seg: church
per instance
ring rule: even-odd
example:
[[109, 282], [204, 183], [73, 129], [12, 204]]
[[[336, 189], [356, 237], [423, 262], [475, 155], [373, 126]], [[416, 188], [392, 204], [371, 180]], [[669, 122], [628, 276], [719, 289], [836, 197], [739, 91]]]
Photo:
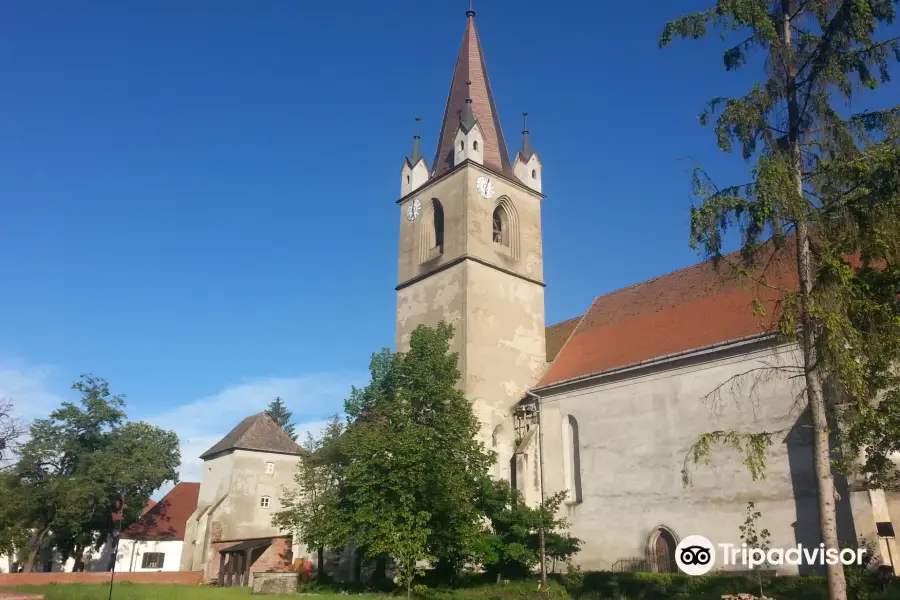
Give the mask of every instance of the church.
[[[584, 569], [675, 571], [674, 552], [679, 540], [696, 533], [718, 543], [741, 544], [740, 529], [749, 501], [761, 512], [760, 527], [769, 529], [772, 549], [819, 545], [818, 510], [808, 418], [797, 382], [784, 373], [801, 363], [797, 346], [776, 336], [777, 289], [797, 289], [797, 276], [788, 261], [772, 263], [765, 275], [772, 288], [754, 289], [706, 261], [596, 298], [580, 317], [546, 325], [541, 219], [544, 166], [525, 129], [517, 152], [510, 157], [490, 83], [473, 10], [469, 10], [432, 164], [427, 163], [417, 135], [400, 171], [396, 349], [406, 350], [414, 328], [446, 321], [456, 327], [452, 350], [459, 353], [462, 387], [481, 423], [481, 440], [499, 454], [494, 475], [508, 479], [531, 504], [565, 489], [564, 511], [574, 535], [584, 541], [576, 560]], [[893, 566], [897, 555], [893, 534], [900, 524], [900, 494], [868, 489], [862, 483], [838, 479], [838, 535], [848, 543], [873, 543], [881, 563]], [[754, 481], [738, 451], [713, 447], [708, 460], [695, 465], [689, 455], [702, 433], [729, 431], [774, 433], [763, 480]], [[753, 315], [754, 296], [767, 308], [765, 317]]]
[[[511, 160], [491, 88], [474, 12], [469, 10], [433, 160], [429, 165], [417, 134], [400, 170], [396, 350], [405, 351], [414, 328], [446, 321], [456, 328], [451, 350], [459, 354], [462, 388], [481, 424], [480, 440], [498, 454], [493, 475], [511, 482], [531, 506], [558, 492], [567, 492], [562, 511], [583, 547], [574, 561], [586, 570], [675, 572], [675, 546], [691, 534], [738, 545], [749, 501], [761, 514], [758, 527], [769, 529], [771, 548], [818, 547], [820, 535], [809, 416], [794, 374], [801, 363], [797, 346], [776, 334], [780, 290], [797, 289], [797, 275], [789, 260], [772, 261], [765, 274], [767, 285], [754, 288], [705, 262], [597, 297], [579, 317], [548, 326], [545, 317], [542, 223], [544, 165], [526, 130]], [[187, 520], [180, 566], [226, 585], [247, 585], [258, 572], [286, 569], [310, 552], [270, 523], [283, 487], [293, 485], [293, 471], [304, 452], [268, 416], [251, 415], [205, 453], [196, 511]], [[838, 534], [845, 543], [867, 542], [875, 548], [876, 562], [896, 568], [894, 531], [900, 529], [900, 496], [837, 477]], [[695, 465], [690, 454], [703, 433], [733, 430], [743, 433], [771, 432], [764, 479], [753, 480], [741, 452], [714, 445], [707, 459]], [[351, 549], [346, 549], [333, 566], [348, 577]], [[785, 573], [811, 573], [810, 567], [783, 567]], [[766, 308], [764, 317], [752, 311], [754, 297]]]

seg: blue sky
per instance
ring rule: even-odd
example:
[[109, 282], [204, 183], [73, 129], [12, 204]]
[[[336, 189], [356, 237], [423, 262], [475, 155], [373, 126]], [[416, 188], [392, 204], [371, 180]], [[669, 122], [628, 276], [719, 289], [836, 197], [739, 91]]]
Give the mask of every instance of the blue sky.
[[[351, 384], [364, 384], [370, 353], [393, 344], [396, 279], [399, 167], [410, 147], [414, 116], [422, 115], [422, 144], [430, 163], [465, 20], [466, 1], [395, 0], [123, 2], [119, 1], [0, 2], [0, 274], [0, 395], [12, 396], [24, 417], [42, 416], [70, 393], [67, 386], [83, 371], [103, 377], [128, 398], [130, 415], [174, 428], [183, 438], [186, 479], [196, 477], [196, 456], [244, 416], [261, 410], [274, 394], [282, 396], [310, 428], [339, 408]], [[729, 183], [745, 180], [747, 164], [716, 149], [713, 131], [699, 127], [696, 116], [708, 98], [742, 93], [760, 70], [727, 74], [721, 66], [722, 41], [682, 42], [661, 51], [656, 42], [666, 20], [709, 5], [707, 0], [600, 3], [594, 1], [476, 0], [477, 22], [506, 139], [513, 150], [520, 144], [520, 112], [528, 110], [532, 140], [545, 165], [544, 248], [548, 323], [582, 314], [593, 297], [698, 261], [687, 245], [691, 168], [698, 162]], [[874, 98], [897, 97], [893, 84]]]

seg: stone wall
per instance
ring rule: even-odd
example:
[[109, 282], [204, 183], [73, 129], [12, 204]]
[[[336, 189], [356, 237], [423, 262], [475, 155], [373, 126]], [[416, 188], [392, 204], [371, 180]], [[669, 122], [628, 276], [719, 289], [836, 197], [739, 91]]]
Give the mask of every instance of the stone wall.
[[295, 594], [298, 590], [298, 575], [295, 573], [258, 573], [253, 577], [252, 590], [253, 594], [265, 594], [286, 595]]

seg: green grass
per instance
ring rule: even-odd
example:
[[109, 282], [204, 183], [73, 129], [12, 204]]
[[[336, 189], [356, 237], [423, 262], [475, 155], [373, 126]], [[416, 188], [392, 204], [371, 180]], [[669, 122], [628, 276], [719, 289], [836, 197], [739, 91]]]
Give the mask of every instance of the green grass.
[[[499, 584], [489, 582], [482, 576], [462, 577], [455, 588], [444, 587], [428, 580], [430, 587], [416, 595], [416, 600], [719, 600], [723, 594], [746, 593], [759, 594], [759, 583], [755, 578], [742, 575], [710, 575], [695, 577], [673, 574], [587, 572], [577, 586], [570, 583], [568, 591], [558, 576], [551, 577], [549, 589], [539, 593], [536, 579]], [[250, 588], [218, 588], [210, 586], [143, 584], [123, 582], [114, 584], [112, 600], [251, 600]], [[783, 576], [763, 579], [765, 595], [781, 600], [828, 600], [824, 577]], [[46, 600], [108, 600], [109, 587], [104, 584], [52, 584], [40, 586], [20, 586], [14, 590], [43, 594]], [[300, 592], [309, 594], [310, 600], [405, 600], [404, 590], [398, 590], [391, 594], [353, 593], [356, 588], [333, 584], [303, 586]], [[868, 575], [854, 578], [848, 577], [850, 600], [900, 600], [900, 579], [880, 583]], [[275, 600], [286, 596], [260, 596]]]
[[[562, 586], [553, 582], [549, 593], [543, 594], [537, 592], [536, 581], [523, 581], [506, 584], [476, 584], [457, 589], [441, 588], [429, 588], [424, 593], [416, 594], [418, 600], [523, 600], [533, 598], [545, 600], [568, 600], [568, 596]], [[250, 588], [220, 588], [209, 586], [168, 585], [160, 584], [141, 584], [123, 582], [114, 584], [112, 600], [251, 600]], [[22, 592], [41, 594], [48, 600], [108, 600], [109, 588], [107, 584], [80, 584], [76, 583], [22, 586], [11, 589]], [[344, 594], [324, 588], [309, 587], [309, 592], [314, 593], [315, 600], [373, 600], [406, 599], [402, 589], [393, 594], [356, 593]], [[275, 596], [266, 595], [253, 598], [277, 599], [290, 597], [297, 600], [297, 596]]]
[[[197, 586], [154, 584], [139, 584], [127, 582], [114, 583], [112, 596], [113, 600], [249, 600], [251, 596], [250, 589], [246, 587], [220, 588], [209, 586]], [[106, 584], [74, 584], [57, 584], [20, 586], [12, 589], [21, 592], [41, 594], [48, 600], [108, 600], [110, 587]], [[324, 594], [315, 596], [317, 600], [347, 600], [347, 596], [338, 594]], [[370, 594], [354, 595], [354, 599], [377, 598], [384, 600], [384, 596]], [[281, 596], [267, 595], [254, 597], [272, 599], [292, 597], [296, 600], [296, 596]]]

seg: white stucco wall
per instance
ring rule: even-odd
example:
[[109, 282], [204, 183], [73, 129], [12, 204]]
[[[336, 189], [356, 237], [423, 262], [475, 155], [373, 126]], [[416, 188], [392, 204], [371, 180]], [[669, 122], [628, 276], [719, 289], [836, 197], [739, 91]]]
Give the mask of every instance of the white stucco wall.
[[[741, 543], [739, 527], [744, 521], [747, 502], [753, 501], [762, 514], [761, 526], [770, 529], [772, 548], [819, 545], [816, 495], [808, 428], [797, 422], [803, 409], [794, 403], [801, 388], [786, 376], [756, 380], [752, 375], [722, 389], [718, 398], [703, 398], [734, 376], [770, 364], [795, 365], [798, 357], [793, 347], [744, 346], [739, 353], [689, 358], [662, 366], [598, 380], [593, 383], [546, 396], [544, 403], [545, 488], [548, 495], [569, 485], [571, 468], [566, 422], [570, 414], [577, 419], [583, 502], [563, 508], [572, 525], [571, 532], [585, 541], [577, 562], [590, 569], [611, 569], [617, 560], [647, 557], [649, 541], [659, 526], [669, 527], [679, 539], [695, 533], [707, 537], [714, 543]], [[714, 448], [709, 465], [689, 465], [694, 482], [688, 488], [682, 484], [682, 471], [687, 453], [702, 433], [735, 429], [744, 433], [766, 431], [777, 432], [767, 456], [766, 480], [753, 481], [743, 461], [745, 456], [731, 449]], [[839, 531], [849, 540], [872, 532], [856, 531], [846, 498], [839, 509]]]
[[[116, 572], [179, 571], [183, 546], [183, 542], [179, 540], [141, 540], [121, 539], [116, 558]], [[149, 552], [159, 552], [165, 554], [162, 568], [142, 568], [143, 555]]]

